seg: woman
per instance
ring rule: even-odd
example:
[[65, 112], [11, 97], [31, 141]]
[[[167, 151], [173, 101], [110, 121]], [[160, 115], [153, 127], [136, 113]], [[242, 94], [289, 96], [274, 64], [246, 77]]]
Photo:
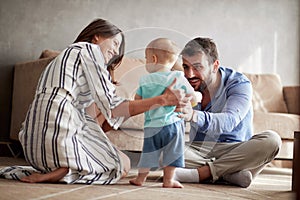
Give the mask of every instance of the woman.
[[97, 19], [88, 25], [79, 35], [75, 42], [67, 48], [50, 63], [41, 76], [39, 81], [34, 99], [28, 112], [22, 129], [19, 134], [20, 141], [23, 147], [25, 157], [29, 164], [42, 173], [34, 173], [21, 179], [25, 182], [54, 182], [61, 181], [69, 183], [86, 183], [111, 184], [115, 183], [128, 172], [130, 165], [129, 158], [123, 154], [112, 145], [102, 129], [90, 115], [86, 114], [85, 110], [94, 102], [110, 126], [117, 129], [125, 118], [153, 109], [157, 105], [163, 106], [170, 105], [178, 105], [185, 102], [183, 91], [169, 89], [161, 96], [149, 99], [134, 101], [128, 101], [115, 95], [115, 89], [110, 77], [109, 70], [120, 63], [124, 54], [124, 36], [120, 29], [103, 19]]

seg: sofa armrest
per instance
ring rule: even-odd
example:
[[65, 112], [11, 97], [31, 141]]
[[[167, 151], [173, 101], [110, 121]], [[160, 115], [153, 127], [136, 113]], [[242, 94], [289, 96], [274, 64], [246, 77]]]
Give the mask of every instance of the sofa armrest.
[[285, 100], [287, 107], [289, 113], [294, 114], [300, 114], [300, 86], [284, 86], [283, 89], [284, 100]]

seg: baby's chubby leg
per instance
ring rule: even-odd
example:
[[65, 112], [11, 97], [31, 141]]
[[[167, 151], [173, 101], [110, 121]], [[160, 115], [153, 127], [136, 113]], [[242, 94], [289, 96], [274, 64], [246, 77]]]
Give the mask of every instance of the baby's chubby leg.
[[146, 180], [150, 170], [149, 168], [140, 168], [138, 174], [138, 175], [135, 179], [131, 179], [129, 182], [130, 184], [138, 186], [142, 186], [143, 184]]
[[165, 167], [164, 168], [164, 172], [163, 183], [163, 187], [170, 188], [183, 188], [184, 186], [179, 182], [173, 179], [174, 174], [176, 167], [171, 166], [167, 166]]

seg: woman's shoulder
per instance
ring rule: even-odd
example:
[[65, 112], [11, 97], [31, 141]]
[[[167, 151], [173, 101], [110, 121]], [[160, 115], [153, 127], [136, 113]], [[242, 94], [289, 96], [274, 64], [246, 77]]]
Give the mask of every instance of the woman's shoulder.
[[70, 47], [67, 48], [71, 48], [84, 49], [98, 49], [98, 45], [93, 44], [88, 42], [76, 42], [78, 43], [74, 43], [68, 46]]
[[104, 59], [103, 55], [99, 46], [95, 44], [87, 42], [76, 42], [78, 43], [74, 43], [69, 46], [72, 50], [77, 49], [79, 54], [85, 55], [93, 59], [99, 60], [99, 61], [104, 63]]

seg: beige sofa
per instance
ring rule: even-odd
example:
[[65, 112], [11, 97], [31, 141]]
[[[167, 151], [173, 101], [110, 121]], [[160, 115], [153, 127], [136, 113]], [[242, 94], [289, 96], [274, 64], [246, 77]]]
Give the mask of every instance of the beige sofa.
[[[292, 158], [293, 148], [293, 134], [295, 130], [299, 130], [300, 112], [299, 98], [300, 94], [300, 86], [295, 86], [283, 87], [279, 76], [275, 74], [246, 74], [253, 84], [253, 103], [254, 115], [253, 124], [255, 133], [263, 130], [270, 129], [274, 130], [281, 136], [283, 143], [282, 148], [278, 156], [281, 158]], [[15, 65], [11, 122], [11, 129], [10, 133], [11, 139], [18, 140], [18, 133], [29, 105], [32, 101], [35, 89], [39, 76], [48, 63], [53, 59], [57, 52], [43, 51], [41, 58], [31, 62], [19, 63]], [[143, 114], [141, 114], [130, 118], [122, 124], [119, 130], [113, 130], [108, 133], [108, 136], [114, 144], [122, 150], [135, 151], [141, 151], [143, 143]], [[122, 62], [121, 66], [114, 71], [114, 79], [119, 83], [116, 85], [117, 93], [121, 96], [132, 99], [136, 90], [140, 76], [146, 73], [143, 60], [125, 57]]]

